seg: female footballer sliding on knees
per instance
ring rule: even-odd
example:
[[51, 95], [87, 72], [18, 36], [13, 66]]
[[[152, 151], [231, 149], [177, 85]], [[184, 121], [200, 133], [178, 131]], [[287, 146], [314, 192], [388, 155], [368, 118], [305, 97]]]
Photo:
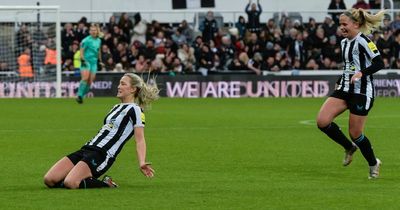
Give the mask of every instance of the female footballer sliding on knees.
[[121, 78], [119, 83], [117, 96], [121, 102], [113, 107], [109, 113], [105, 116], [104, 123], [100, 131], [79, 150], [64, 157], [52, 166], [44, 177], [44, 183], [50, 188], [60, 188], [64, 187], [69, 189], [86, 188], [117, 187], [109, 176], [104, 176], [103, 180], [97, 179], [110, 168], [126, 142], [134, 135], [136, 143], [136, 150], [140, 171], [147, 177], [154, 177], [154, 171], [148, 162], [146, 162], [146, 146], [144, 134], [144, 129], [145, 119], [142, 111], [149, 107], [151, 103], [159, 97], [159, 89], [155, 86], [151, 86], [144, 82], [142, 78], [132, 73], [128, 73]]
[[[374, 88], [372, 75], [384, 67], [380, 53], [374, 43], [366, 36], [379, 27], [384, 16], [384, 10], [373, 15], [362, 9], [352, 9], [341, 14], [339, 20], [340, 28], [344, 38], [341, 43], [342, 56], [344, 63], [344, 70], [338, 82], [335, 90], [322, 106], [317, 117], [317, 125], [321, 131], [345, 149], [345, 156], [342, 164], [347, 167], [352, 161], [354, 152], [359, 149], [369, 165], [369, 179], [378, 178], [380, 167], [382, 162], [376, 158], [369, 139], [363, 132], [368, 113], [372, 108], [374, 100]], [[347, 109], [350, 111], [349, 118], [349, 134], [352, 141], [347, 138], [338, 126], [332, 121]]]

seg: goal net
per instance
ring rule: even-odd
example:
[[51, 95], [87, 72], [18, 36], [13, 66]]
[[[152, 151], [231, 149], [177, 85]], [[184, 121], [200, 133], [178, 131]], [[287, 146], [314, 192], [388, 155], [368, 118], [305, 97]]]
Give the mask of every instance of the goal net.
[[0, 6], [0, 97], [61, 97], [61, 82], [60, 30], [59, 6]]

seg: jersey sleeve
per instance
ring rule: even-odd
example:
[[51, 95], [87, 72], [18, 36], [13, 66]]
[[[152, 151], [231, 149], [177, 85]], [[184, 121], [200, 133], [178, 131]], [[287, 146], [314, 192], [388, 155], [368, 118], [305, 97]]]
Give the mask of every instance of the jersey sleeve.
[[135, 106], [135, 107], [132, 108], [129, 113], [130, 118], [132, 121], [134, 127], [145, 127], [145, 116], [143, 112], [142, 112], [140, 108]]
[[88, 45], [87, 40], [89, 39], [85, 38], [81, 41], [81, 46], [80, 47], [84, 49], [88, 48], [87, 47], [87, 43]]
[[367, 39], [361, 39], [359, 43], [365, 48], [366, 52], [369, 56], [372, 59], [379, 55], [380, 55], [380, 53], [377, 47], [371, 40]]

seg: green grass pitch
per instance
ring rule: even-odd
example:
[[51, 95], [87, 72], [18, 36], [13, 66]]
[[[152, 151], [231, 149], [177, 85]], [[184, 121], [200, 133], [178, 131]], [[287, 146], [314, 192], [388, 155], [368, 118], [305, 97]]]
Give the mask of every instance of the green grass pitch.
[[[320, 132], [315, 125], [315, 117], [324, 99], [160, 99], [146, 115], [146, 126], [145, 133], [148, 146], [148, 160], [152, 162], [157, 176], [149, 181], [138, 170], [134, 141], [128, 142], [108, 174], [121, 186], [116, 189], [101, 189], [81, 190], [47, 189], [42, 180], [44, 173], [60, 158], [78, 149], [98, 131], [105, 115], [118, 100], [114, 98], [87, 99], [83, 105], [77, 105], [73, 99], [1, 99], [0, 142], [1, 149], [0, 162], [0, 209], [201, 209], [389, 209], [398, 209], [400, 190], [400, 158], [399, 154], [400, 108], [397, 98], [378, 98], [369, 116], [365, 132], [372, 142], [376, 154], [383, 162], [380, 179], [372, 181], [367, 179], [368, 167], [360, 152], [356, 153], [353, 163], [346, 168], [341, 165], [343, 150]], [[348, 111], [336, 120], [346, 134]]]

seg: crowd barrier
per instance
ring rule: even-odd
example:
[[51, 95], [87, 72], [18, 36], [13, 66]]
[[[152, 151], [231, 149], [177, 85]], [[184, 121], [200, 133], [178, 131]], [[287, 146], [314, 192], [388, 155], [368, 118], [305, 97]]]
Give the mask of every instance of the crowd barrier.
[[[340, 71], [335, 72], [311, 71], [301, 71], [297, 72], [290, 71], [274, 74], [267, 73], [261, 76], [250, 74], [211, 74], [207, 76], [197, 75], [157, 75], [156, 82], [161, 91], [160, 92], [161, 97], [178, 98], [233, 98], [250, 97], [254, 98], [267, 97], [271, 98], [280, 97], [288, 97], [292, 98], [303, 97], [326, 97], [333, 91]], [[0, 98], [44, 98], [55, 97], [55, 90], [56, 86], [55, 82], [0, 82]], [[378, 97], [400, 97], [400, 70], [394, 71], [381, 71], [374, 75], [375, 93]], [[99, 73], [95, 81], [92, 85], [88, 97], [111, 97], [116, 95], [119, 80], [124, 73]], [[75, 97], [75, 93], [79, 85], [79, 77], [64, 75], [62, 81], [62, 97], [67, 98]], [[154, 83], [154, 77], [150, 77], [149, 83]]]

